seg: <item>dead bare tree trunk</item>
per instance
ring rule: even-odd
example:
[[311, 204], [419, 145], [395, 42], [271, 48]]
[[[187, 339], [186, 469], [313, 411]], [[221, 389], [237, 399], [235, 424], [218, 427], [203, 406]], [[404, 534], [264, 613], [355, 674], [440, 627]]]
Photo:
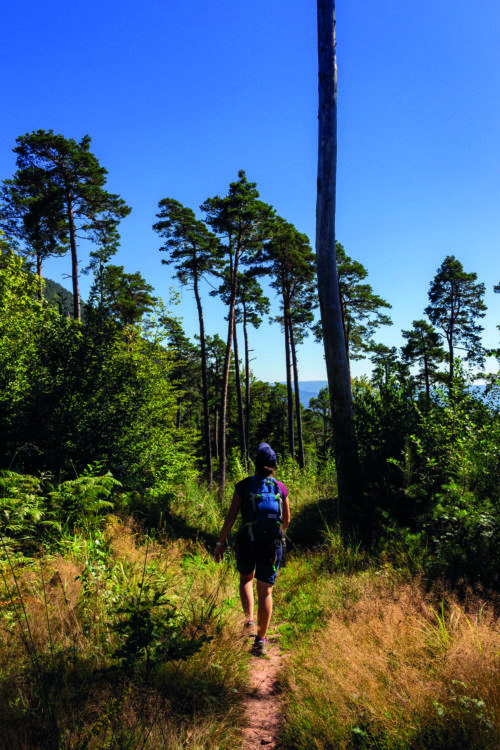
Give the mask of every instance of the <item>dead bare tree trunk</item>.
[[351, 515], [353, 508], [361, 502], [360, 473], [353, 417], [351, 386], [346, 352], [336, 264], [335, 243], [336, 166], [337, 158], [337, 72], [335, 30], [335, 0], [317, 0], [319, 83], [319, 128], [316, 227], [316, 242], [318, 287], [329, 389], [331, 401], [335, 456], [339, 498], [339, 511], [343, 516]]

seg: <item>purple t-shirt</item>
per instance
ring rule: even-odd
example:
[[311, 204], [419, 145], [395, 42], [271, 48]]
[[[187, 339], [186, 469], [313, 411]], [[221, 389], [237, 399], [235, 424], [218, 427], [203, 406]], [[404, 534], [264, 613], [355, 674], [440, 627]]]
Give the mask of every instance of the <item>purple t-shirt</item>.
[[[245, 498], [247, 494], [247, 486], [252, 477], [247, 477], [236, 484], [235, 487], [236, 492], [241, 499]], [[278, 480], [275, 480], [277, 483], [281, 492], [283, 499], [286, 499], [288, 496], [288, 490], [284, 484]]]

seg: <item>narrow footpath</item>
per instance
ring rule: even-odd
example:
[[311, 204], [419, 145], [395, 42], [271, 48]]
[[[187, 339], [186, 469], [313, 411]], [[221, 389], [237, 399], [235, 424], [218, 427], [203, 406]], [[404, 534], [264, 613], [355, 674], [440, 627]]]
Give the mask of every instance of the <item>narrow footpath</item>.
[[281, 724], [281, 718], [276, 690], [278, 673], [281, 667], [282, 658], [279, 639], [275, 639], [271, 636], [268, 643], [268, 653], [266, 657], [256, 657], [252, 659], [249, 669], [249, 691], [244, 703], [248, 724], [243, 733], [243, 750], [252, 750], [265, 747], [273, 750], [278, 748], [277, 737]]

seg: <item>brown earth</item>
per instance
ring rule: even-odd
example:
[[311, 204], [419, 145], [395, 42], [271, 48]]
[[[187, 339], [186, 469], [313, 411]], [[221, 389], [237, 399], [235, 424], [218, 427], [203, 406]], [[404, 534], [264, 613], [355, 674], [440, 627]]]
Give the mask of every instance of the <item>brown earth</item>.
[[266, 657], [254, 657], [251, 662], [249, 670], [249, 690], [244, 703], [248, 725], [243, 731], [243, 750], [253, 750], [257, 748], [267, 748], [274, 750], [278, 748], [277, 737], [281, 724], [281, 718], [276, 688], [277, 684], [277, 676], [280, 669], [282, 659], [279, 641], [268, 639], [268, 652]]

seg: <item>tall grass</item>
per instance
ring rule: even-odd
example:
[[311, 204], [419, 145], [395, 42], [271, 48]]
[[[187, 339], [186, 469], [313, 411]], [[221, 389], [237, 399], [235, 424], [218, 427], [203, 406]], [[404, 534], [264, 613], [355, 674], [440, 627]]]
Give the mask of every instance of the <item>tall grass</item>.
[[245, 681], [247, 655], [240, 630], [234, 577], [228, 575], [227, 566], [216, 567], [202, 545], [192, 541], [148, 541], [135, 526], [110, 517], [106, 529], [72, 548], [72, 555], [46, 556], [23, 567], [4, 568], [0, 591], [0, 748], [121, 748], [236, 747], [242, 719], [239, 704]]
[[[224, 499], [191, 481], [175, 492], [160, 485], [148, 492], [118, 495], [123, 517], [94, 513], [90, 519], [80, 518], [34, 553], [35, 541], [23, 548], [21, 534], [3, 543], [0, 570], [0, 749], [58, 748], [236, 748], [240, 746], [249, 644], [242, 637], [236, 570], [230, 547], [221, 566], [214, 563], [212, 549], [231, 499], [231, 485]], [[446, 593], [428, 595], [411, 574], [418, 566], [418, 557], [407, 537], [371, 555], [358, 542], [354, 531], [348, 538], [339, 525], [335, 505], [335, 478], [330, 466], [309, 466], [303, 471], [285, 460], [277, 476], [289, 487], [292, 519], [289, 529], [289, 548], [274, 591], [274, 610], [271, 632], [289, 652], [280, 680], [284, 720], [280, 741], [283, 748], [377, 748], [389, 750], [500, 748], [500, 632], [491, 610], [472, 594], [465, 603]], [[244, 470], [235, 463], [235, 479]], [[134, 510], [135, 520], [125, 517]]]
[[437, 603], [427, 598], [416, 584], [394, 585], [387, 581], [366, 582], [363, 593], [330, 613], [325, 628], [300, 642], [282, 679], [283, 699], [286, 715], [281, 739], [283, 746], [292, 750], [315, 748], [383, 748], [387, 750], [446, 748], [489, 749], [500, 747], [500, 628], [492, 613], [475, 601], [470, 601], [466, 610], [450, 596]]

